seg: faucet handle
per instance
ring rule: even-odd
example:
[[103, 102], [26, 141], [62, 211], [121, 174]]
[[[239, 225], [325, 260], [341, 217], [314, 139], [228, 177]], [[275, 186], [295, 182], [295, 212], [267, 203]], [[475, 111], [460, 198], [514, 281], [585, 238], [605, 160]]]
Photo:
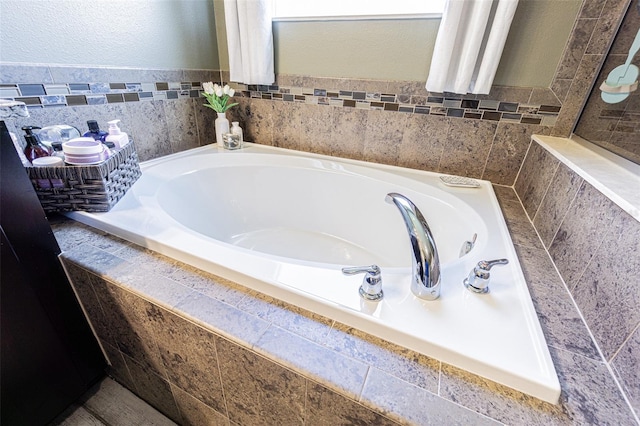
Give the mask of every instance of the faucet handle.
[[462, 257], [467, 254], [474, 248], [477, 238], [477, 233], [474, 233], [471, 239], [472, 240], [465, 241], [462, 246], [459, 252], [459, 257]]
[[372, 301], [380, 301], [383, 297], [381, 271], [377, 265], [366, 266], [348, 267], [342, 268], [342, 273], [346, 275], [353, 275], [361, 273], [365, 274], [362, 284], [359, 289], [359, 293], [364, 299]]
[[489, 290], [490, 272], [489, 272], [492, 267], [498, 265], [504, 265], [509, 263], [508, 259], [495, 259], [497, 260], [483, 261], [479, 261], [477, 265], [464, 280], [463, 282], [466, 288], [476, 293], [487, 293]]

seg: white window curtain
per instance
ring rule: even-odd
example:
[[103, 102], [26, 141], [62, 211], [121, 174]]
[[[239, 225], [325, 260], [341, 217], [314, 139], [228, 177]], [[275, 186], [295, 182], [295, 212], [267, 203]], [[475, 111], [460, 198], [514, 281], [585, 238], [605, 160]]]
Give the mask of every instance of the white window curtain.
[[426, 86], [427, 91], [442, 92], [488, 94], [491, 88], [513, 17], [519, 0], [447, 0], [438, 33]]
[[230, 74], [230, 80], [247, 84], [271, 84], [275, 81], [272, 24], [273, 9], [271, 0], [224, 0], [225, 18], [229, 56]]

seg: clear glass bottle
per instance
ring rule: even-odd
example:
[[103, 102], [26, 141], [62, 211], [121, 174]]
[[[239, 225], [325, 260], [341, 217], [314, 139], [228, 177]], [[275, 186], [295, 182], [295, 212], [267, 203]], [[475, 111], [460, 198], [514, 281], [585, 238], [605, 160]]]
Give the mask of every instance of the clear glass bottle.
[[239, 147], [241, 148], [243, 144], [244, 141], [243, 136], [243, 131], [241, 127], [239, 126], [239, 122], [235, 121], [233, 122], [232, 123], [232, 127], [230, 131], [233, 134], [239, 136]]

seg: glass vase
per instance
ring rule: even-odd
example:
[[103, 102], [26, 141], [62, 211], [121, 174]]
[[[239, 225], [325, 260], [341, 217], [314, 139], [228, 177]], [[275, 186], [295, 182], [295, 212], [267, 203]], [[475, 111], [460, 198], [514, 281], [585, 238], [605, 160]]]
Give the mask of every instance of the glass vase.
[[221, 147], [223, 146], [223, 139], [222, 135], [229, 132], [230, 128], [229, 125], [229, 121], [226, 117], [225, 113], [223, 112], [221, 113], [217, 113], [217, 117], [214, 122], [215, 126], [216, 140], [217, 144]]

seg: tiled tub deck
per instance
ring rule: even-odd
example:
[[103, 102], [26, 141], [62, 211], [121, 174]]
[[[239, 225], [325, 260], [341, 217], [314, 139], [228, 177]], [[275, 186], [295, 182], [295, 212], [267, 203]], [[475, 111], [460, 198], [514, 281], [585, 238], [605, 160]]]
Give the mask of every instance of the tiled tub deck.
[[186, 425], [333, 424], [512, 424], [516, 425], [591, 424], [633, 425], [637, 423], [572, 300], [512, 187], [495, 186], [562, 386], [560, 405], [551, 405], [411, 351], [390, 344], [328, 319], [283, 303], [63, 217], [51, 217], [52, 227], [63, 251], [62, 258], [79, 298], [111, 363], [110, 375], [174, 420]]

